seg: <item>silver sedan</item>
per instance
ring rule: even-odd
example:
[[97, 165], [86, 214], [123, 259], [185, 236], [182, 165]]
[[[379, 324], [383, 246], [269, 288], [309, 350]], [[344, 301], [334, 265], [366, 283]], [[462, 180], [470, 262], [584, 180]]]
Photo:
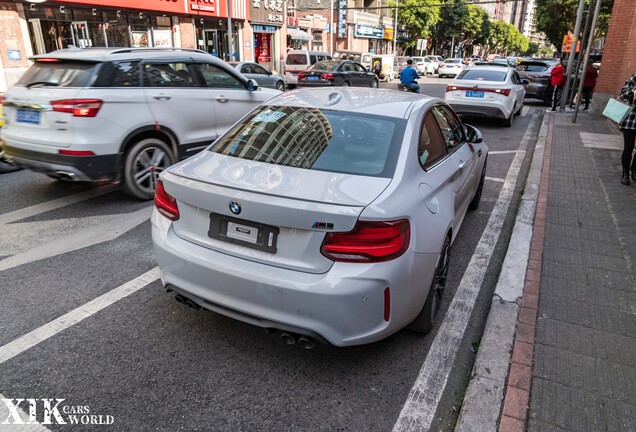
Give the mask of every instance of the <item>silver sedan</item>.
[[428, 332], [435, 323], [450, 263], [450, 249], [468, 209], [478, 208], [482, 192], [488, 151], [478, 130], [461, 122], [450, 107], [440, 99], [383, 89], [324, 88], [293, 91], [276, 97], [255, 109], [203, 152], [164, 171], [157, 187], [152, 224], [152, 236], [164, 287], [175, 293], [178, 301], [194, 309], [204, 308], [279, 333], [285, 342], [311, 348], [317, 340], [341, 347], [376, 342], [408, 326], [417, 332]]
[[285, 90], [286, 86], [284, 78], [268, 70], [264, 67], [257, 63], [251, 62], [229, 62], [229, 64], [239, 71], [242, 74], [249, 79], [253, 79], [257, 82], [259, 86], [276, 89], [281, 91]]

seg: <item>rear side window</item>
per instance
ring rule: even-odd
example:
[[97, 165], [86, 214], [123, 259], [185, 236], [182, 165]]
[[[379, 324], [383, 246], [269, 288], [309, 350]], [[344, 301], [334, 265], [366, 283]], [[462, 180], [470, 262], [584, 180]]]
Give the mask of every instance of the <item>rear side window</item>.
[[99, 71], [98, 76], [93, 85], [93, 87], [136, 87], [140, 86], [140, 75], [139, 62], [135, 61], [124, 61], [120, 62], [109, 62], [103, 63]]
[[200, 72], [204, 80], [205, 86], [212, 88], [219, 88], [246, 89], [245, 84], [237, 78], [232, 75], [228, 72], [212, 64], [206, 63], [196, 65]]
[[306, 65], [307, 63], [307, 58], [306, 54], [298, 53], [294, 54], [289, 54], [287, 57], [286, 64], [291, 65]]
[[478, 69], [468, 69], [463, 72], [459, 75], [458, 79], [472, 80], [483, 81], [487, 81], [504, 82], [508, 71], [497, 71]]
[[304, 169], [343, 173], [368, 176], [392, 177], [405, 125], [405, 120], [353, 113], [298, 107], [276, 106], [263, 106], [253, 112], [234, 127], [212, 147], [211, 151], [225, 155], [277, 165], [288, 166]]
[[174, 63], [158, 63], [148, 62], [143, 64], [143, 74], [144, 86], [151, 87], [195, 87], [196, 85], [192, 71], [191, 66], [185, 63], [176, 62]]
[[312, 65], [316, 63], [318, 60], [316, 55], [310, 55], [310, 62]]
[[436, 106], [431, 109], [444, 138], [444, 140], [449, 152], [454, 152], [465, 141], [464, 136], [464, 130], [461, 123], [449, 109], [443, 106]]
[[422, 124], [418, 149], [418, 158], [421, 166], [425, 169], [429, 169], [448, 154], [444, 143], [444, 139], [431, 111], [428, 111], [425, 116]]
[[27, 86], [44, 86], [67, 87], [80, 87], [87, 86], [92, 78], [98, 66], [96, 63], [81, 62], [59, 61], [56, 60], [52, 61], [37, 61], [27, 70], [17, 84]]

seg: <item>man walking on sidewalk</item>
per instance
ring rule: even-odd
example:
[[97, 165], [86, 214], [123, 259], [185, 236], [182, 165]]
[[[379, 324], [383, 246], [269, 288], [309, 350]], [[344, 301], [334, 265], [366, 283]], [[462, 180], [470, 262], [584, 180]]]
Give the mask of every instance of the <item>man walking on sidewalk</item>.
[[561, 94], [566, 81], [565, 75], [565, 71], [559, 58], [556, 65], [552, 69], [550, 73], [551, 79], [551, 84], [553, 88], [552, 101], [552, 107], [550, 111], [554, 112], [560, 100]]

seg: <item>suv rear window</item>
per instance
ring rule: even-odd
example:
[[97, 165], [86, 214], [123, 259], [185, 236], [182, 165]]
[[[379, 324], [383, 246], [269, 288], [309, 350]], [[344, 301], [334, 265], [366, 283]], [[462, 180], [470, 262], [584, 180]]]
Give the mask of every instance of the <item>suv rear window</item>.
[[27, 86], [44, 86], [67, 87], [79, 87], [86, 86], [92, 76], [94, 71], [97, 67], [97, 63], [51, 60], [53, 61], [36, 61], [24, 74], [17, 84]]
[[306, 65], [307, 63], [307, 56], [304, 54], [289, 54], [287, 57], [286, 64], [291, 65]]
[[391, 177], [399, 151], [398, 147], [406, 126], [404, 120], [346, 112], [325, 110], [313, 108], [278, 106], [265, 106], [257, 109], [234, 127], [209, 150], [224, 155], [272, 164], [314, 170], [380, 177]]
[[485, 81], [493, 81], [500, 82], [504, 82], [508, 71], [497, 71], [478, 69], [468, 69], [463, 72], [459, 75], [458, 79], [472, 80]]

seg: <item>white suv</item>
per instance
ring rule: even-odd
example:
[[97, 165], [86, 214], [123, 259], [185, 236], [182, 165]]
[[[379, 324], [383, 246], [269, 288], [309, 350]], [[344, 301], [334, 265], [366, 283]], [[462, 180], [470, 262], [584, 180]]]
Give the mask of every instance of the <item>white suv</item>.
[[122, 181], [124, 189], [128, 194], [141, 199], [153, 198], [157, 176], [167, 167], [205, 147], [256, 106], [281, 92], [273, 89], [259, 89], [255, 81], [249, 80], [224, 62], [202, 51], [190, 49], [72, 48], [32, 57], [34, 63], [15, 86], [4, 95], [4, 126], [1, 130], [5, 152], [18, 166], [47, 174], [51, 177], [64, 180], [95, 181], [109, 180]]

